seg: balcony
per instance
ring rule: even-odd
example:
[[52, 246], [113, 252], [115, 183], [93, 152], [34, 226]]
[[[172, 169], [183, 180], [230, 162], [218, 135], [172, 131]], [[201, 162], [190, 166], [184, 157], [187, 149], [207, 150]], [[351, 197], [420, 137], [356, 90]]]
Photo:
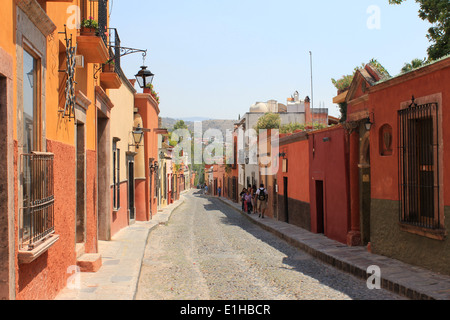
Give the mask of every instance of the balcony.
[[77, 38], [77, 42], [78, 46], [77, 49], [77, 53], [84, 56], [85, 62], [90, 63], [104, 63], [109, 60], [109, 53], [104, 41], [101, 36], [95, 35], [90, 35], [80, 34]]
[[55, 235], [54, 222], [54, 184], [53, 169], [54, 155], [50, 153], [44, 153], [34, 152], [31, 154], [25, 154], [21, 155], [21, 177], [23, 184], [23, 205], [21, 208], [19, 238], [19, 248], [18, 257], [20, 263], [30, 263], [35, 260], [45, 252], [58, 240], [59, 236]]
[[[110, 58], [109, 51], [107, 46], [108, 44], [107, 23], [108, 9], [107, 0], [97, 0], [98, 4], [98, 11], [97, 16], [98, 20], [98, 31], [93, 33], [84, 33], [83, 30], [80, 30], [80, 34], [77, 38], [77, 42], [78, 46], [77, 53], [84, 56], [85, 62], [90, 63], [103, 63], [107, 62]], [[93, 11], [89, 13], [89, 17], [94, 17], [96, 16]], [[95, 17], [93, 20], [97, 20]]]
[[108, 89], [118, 89], [122, 86], [122, 82], [119, 76], [116, 72], [115, 70], [115, 66], [111, 64], [104, 64], [102, 68], [102, 72], [100, 76], [100, 81], [103, 88]]

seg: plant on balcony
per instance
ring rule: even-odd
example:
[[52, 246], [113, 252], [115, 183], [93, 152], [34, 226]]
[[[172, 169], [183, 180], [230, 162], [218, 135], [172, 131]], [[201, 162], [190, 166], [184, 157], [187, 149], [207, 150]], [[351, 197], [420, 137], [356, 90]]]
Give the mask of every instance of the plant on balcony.
[[83, 19], [81, 23], [81, 28], [80, 33], [83, 35], [98, 35], [99, 27], [99, 26], [98, 22], [91, 17], [88, 18], [90, 19]]
[[102, 72], [115, 72], [115, 64], [114, 60], [109, 60], [109, 61], [104, 64], [103, 64], [102, 68]]
[[143, 92], [150, 93], [152, 96], [157, 102], [159, 105], [160, 101], [159, 94], [155, 91], [153, 85], [151, 84], [147, 84]]

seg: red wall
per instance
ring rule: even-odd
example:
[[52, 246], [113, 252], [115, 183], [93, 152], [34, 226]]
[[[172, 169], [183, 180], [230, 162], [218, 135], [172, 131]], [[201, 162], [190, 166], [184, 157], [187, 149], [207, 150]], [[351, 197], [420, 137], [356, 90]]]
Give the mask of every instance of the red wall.
[[[277, 176], [278, 194], [282, 196], [284, 195], [284, 187], [283, 178], [288, 177], [288, 197], [297, 200], [308, 203], [310, 202], [310, 196], [309, 183], [310, 179], [309, 164], [309, 143], [307, 139], [291, 143], [279, 146], [280, 153], [285, 153], [288, 164], [288, 172], [284, 173], [282, 171], [283, 158], [279, 157], [279, 168]], [[280, 140], [283, 136], [285, 135], [280, 135]]]
[[[320, 131], [312, 132], [309, 137], [310, 188], [311, 226], [312, 232], [317, 232], [316, 182], [314, 181], [322, 180], [324, 185], [324, 234], [328, 237], [343, 243], [347, 241], [347, 234], [349, 230], [349, 214], [348, 171], [348, 143], [345, 130], [340, 125], [332, 128]], [[330, 138], [328, 142], [323, 141], [324, 138]]]
[[55, 298], [58, 292], [66, 286], [67, 278], [71, 275], [67, 273], [68, 266], [76, 265], [75, 244], [75, 235], [76, 187], [75, 183], [76, 179], [73, 165], [75, 162], [75, 147], [53, 141], [47, 141], [47, 150], [55, 155], [54, 164], [55, 226], [55, 233], [60, 236], [58, 241], [46, 252], [30, 264], [19, 264], [16, 274], [17, 279], [17, 300], [46, 300]]
[[[450, 185], [450, 171], [445, 168], [449, 167], [450, 151], [448, 144], [450, 140], [450, 112], [442, 107], [450, 105], [450, 66], [422, 76], [409, 79], [408, 75], [402, 77], [374, 87], [370, 94], [370, 112], [374, 112], [374, 119], [375, 123], [371, 130], [371, 156], [372, 198], [379, 199], [399, 200], [398, 191], [398, 155], [397, 144], [398, 146], [397, 112], [403, 102], [411, 101], [413, 95], [418, 99], [425, 96], [442, 93], [442, 103], [438, 106], [443, 111], [441, 115], [443, 135], [444, 151], [444, 166], [440, 169], [444, 170], [444, 203], [446, 206], [450, 205], [450, 193], [447, 186]], [[392, 156], [381, 156], [379, 149], [379, 130], [384, 124], [388, 124], [392, 127], [393, 141], [393, 152]], [[398, 81], [403, 79], [407, 81]]]
[[147, 212], [146, 214], [147, 203], [146, 188], [147, 180], [140, 179], [136, 179], [135, 182], [135, 198], [136, 216], [136, 220], [139, 221], [147, 221]]

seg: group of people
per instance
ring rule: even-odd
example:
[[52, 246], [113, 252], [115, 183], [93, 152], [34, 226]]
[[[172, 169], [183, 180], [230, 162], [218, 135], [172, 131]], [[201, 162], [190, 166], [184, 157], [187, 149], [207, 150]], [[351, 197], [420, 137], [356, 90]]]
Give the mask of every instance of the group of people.
[[244, 188], [240, 194], [241, 199], [242, 203], [242, 210], [250, 214], [254, 213], [255, 214], [259, 213], [259, 218], [264, 218], [265, 212], [267, 208], [268, 194], [267, 190], [265, 189], [264, 184], [260, 184], [260, 188], [257, 189], [255, 185]]

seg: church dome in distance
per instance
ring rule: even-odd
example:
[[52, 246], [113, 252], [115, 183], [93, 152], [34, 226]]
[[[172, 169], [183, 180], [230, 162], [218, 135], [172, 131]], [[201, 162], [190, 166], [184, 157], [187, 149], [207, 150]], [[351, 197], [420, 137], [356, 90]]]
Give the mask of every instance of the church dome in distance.
[[253, 104], [250, 108], [250, 112], [253, 113], [265, 113], [269, 112], [269, 108], [267, 104], [267, 103], [258, 102], [258, 103]]

